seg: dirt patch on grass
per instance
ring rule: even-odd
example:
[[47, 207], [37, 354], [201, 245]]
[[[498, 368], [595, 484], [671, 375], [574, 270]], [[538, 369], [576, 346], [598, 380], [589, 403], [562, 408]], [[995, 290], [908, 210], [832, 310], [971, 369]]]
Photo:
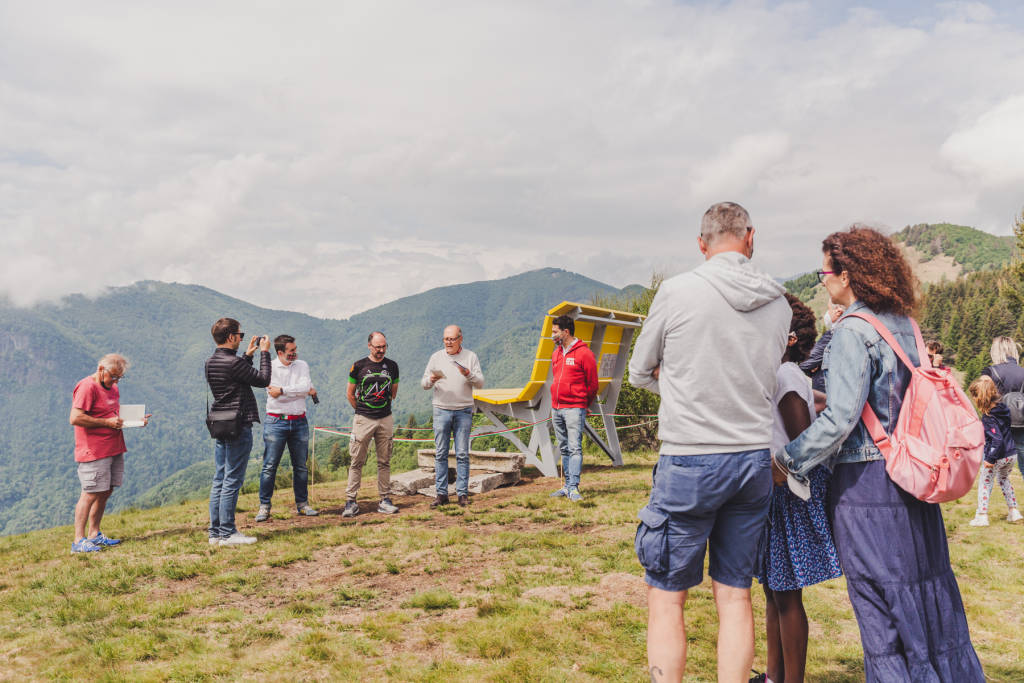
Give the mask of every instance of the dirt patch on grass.
[[557, 585], [537, 587], [524, 592], [521, 598], [539, 600], [559, 605], [568, 606], [586, 600], [591, 608], [604, 609], [616, 603], [624, 603], [640, 606], [646, 605], [647, 588], [642, 578], [636, 575], [623, 573], [611, 573], [603, 576], [598, 585], [576, 586]]

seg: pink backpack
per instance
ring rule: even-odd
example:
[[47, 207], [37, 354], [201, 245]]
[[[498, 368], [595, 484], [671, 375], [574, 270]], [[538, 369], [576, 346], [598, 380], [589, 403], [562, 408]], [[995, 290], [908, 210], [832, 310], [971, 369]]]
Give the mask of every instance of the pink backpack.
[[[869, 314], [854, 312], [846, 317], [858, 317], [870, 323], [911, 371], [911, 377], [892, 436], [888, 437], [871, 406], [865, 402], [861, 417], [872, 438], [886, 460], [886, 472], [897, 485], [920, 500], [931, 503], [939, 503], [957, 499], [970, 491], [980, 468], [984, 449], [984, 428], [969, 400], [948, 368], [915, 367], [889, 330], [876, 318]], [[928, 358], [918, 324], [911, 318], [920, 360]]]

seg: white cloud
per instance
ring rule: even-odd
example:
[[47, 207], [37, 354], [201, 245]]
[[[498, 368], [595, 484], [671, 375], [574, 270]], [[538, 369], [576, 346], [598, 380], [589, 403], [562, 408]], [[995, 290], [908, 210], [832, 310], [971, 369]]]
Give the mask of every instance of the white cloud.
[[976, 178], [982, 185], [1000, 185], [1024, 182], [1024, 93], [1007, 99], [982, 114], [970, 125], [953, 133], [942, 146], [942, 154], [957, 170], [966, 176]]
[[816, 3], [710, 3], [643, 2], [491, 3], [467, 2], [306, 3], [297, 8], [266, 3], [143, 5], [0, 5], [0, 227], [9, 265], [0, 272], [0, 289], [21, 303], [148, 278], [200, 283], [257, 303], [338, 317], [437, 285], [510, 275], [528, 268], [558, 265], [616, 285], [647, 281], [652, 271], [675, 272], [694, 264], [697, 224], [708, 203], [727, 198], [747, 205], [757, 225], [761, 266], [781, 276], [816, 266], [821, 236], [854, 220], [874, 219], [897, 227], [910, 222], [949, 220], [1005, 233], [1020, 204], [1020, 96], [1006, 99], [1009, 86], [1024, 80], [1024, 30], [1000, 10], [970, 2], [928, 6], [911, 17]]

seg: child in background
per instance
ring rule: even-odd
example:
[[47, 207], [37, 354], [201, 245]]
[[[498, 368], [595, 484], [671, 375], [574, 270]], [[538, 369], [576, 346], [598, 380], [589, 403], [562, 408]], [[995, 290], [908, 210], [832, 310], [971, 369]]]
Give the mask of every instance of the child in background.
[[1017, 454], [1015, 443], [1010, 431], [1010, 416], [1009, 409], [999, 401], [1000, 396], [994, 382], [990, 377], [982, 375], [970, 384], [968, 392], [981, 414], [985, 432], [984, 461], [978, 483], [978, 505], [975, 517], [970, 523], [971, 526], [989, 526], [988, 507], [994, 481], [998, 480], [1009, 509], [1007, 520], [1012, 523], [1024, 519], [1018, 509], [1014, 490], [1009, 479]]
[[[758, 576], [766, 597], [767, 671], [750, 680], [778, 682], [803, 681], [808, 643], [808, 623], [802, 600], [802, 588], [842, 575], [826, 511], [830, 471], [819, 465], [809, 473], [811, 496], [807, 501], [801, 500], [784, 485], [774, 486], [759, 555]], [[786, 294], [793, 312], [788, 345], [777, 373], [778, 388], [773, 398], [774, 412], [772, 453], [786, 445], [808, 427], [816, 416], [812, 387], [797, 363], [805, 359], [815, 342], [815, 317], [812, 311], [796, 297]]]
[[941, 343], [935, 340], [930, 340], [926, 342], [926, 349], [931, 367], [939, 369], [944, 368], [943, 361], [943, 347]]

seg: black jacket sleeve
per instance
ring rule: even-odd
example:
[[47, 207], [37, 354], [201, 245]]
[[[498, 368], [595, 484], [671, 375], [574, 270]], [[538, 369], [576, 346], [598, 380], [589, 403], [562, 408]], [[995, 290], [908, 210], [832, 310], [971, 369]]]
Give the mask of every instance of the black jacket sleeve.
[[832, 331], [830, 330], [823, 333], [815, 344], [807, 358], [798, 365], [806, 374], [811, 375], [819, 369], [822, 363], [824, 351], [831, 339], [832, 335]]
[[260, 369], [258, 372], [244, 356], [236, 356], [236, 360], [232, 365], [230, 373], [231, 378], [235, 381], [257, 387], [265, 387], [269, 386], [271, 377], [271, 362], [270, 351], [260, 352]]

